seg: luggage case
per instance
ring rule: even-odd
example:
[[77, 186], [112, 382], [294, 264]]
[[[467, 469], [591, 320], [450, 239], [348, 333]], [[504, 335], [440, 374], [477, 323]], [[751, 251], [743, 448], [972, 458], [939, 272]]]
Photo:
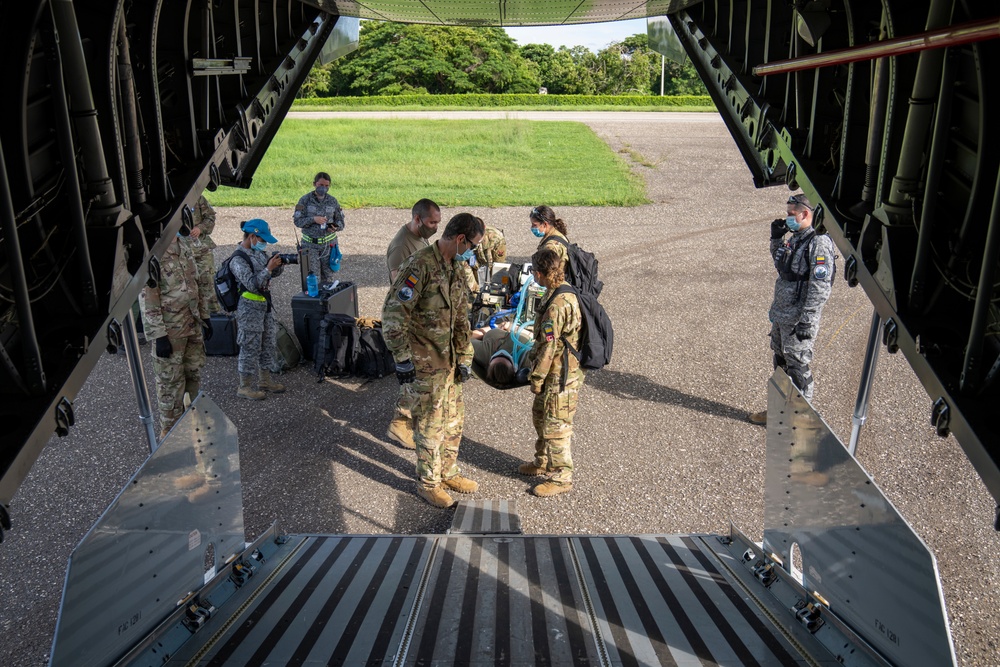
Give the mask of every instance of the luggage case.
[[327, 313], [349, 315], [356, 318], [358, 313], [356, 284], [349, 282], [341, 282], [333, 291], [321, 290], [318, 297], [310, 297], [305, 291], [292, 297], [293, 330], [302, 350], [303, 356], [306, 360], [315, 360], [314, 349], [319, 337], [319, 328], [323, 318]]
[[207, 356], [235, 356], [240, 352], [237, 343], [237, 324], [234, 316], [226, 313], [213, 313], [210, 318], [212, 324], [213, 332], [211, 339], [205, 342]]

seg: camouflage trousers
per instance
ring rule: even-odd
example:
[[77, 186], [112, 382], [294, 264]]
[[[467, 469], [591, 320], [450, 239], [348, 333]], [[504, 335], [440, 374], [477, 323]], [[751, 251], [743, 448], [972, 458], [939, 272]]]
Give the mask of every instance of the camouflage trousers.
[[805, 398], [811, 400], [814, 389], [814, 380], [809, 366], [813, 357], [813, 350], [815, 339], [799, 340], [794, 334], [794, 324], [784, 324], [772, 323], [770, 334], [770, 345], [774, 355], [774, 368], [781, 367], [786, 373]]
[[428, 489], [438, 486], [445, 479], [449, 479], [459, 474], [457, 460], [464, 421], [464, 408], [461, 385], [454, 382], [454, 370], [426, 375], [419, 375], [412, 385], [413, 398], [414, 438], [417, 453], [416, 470], [419, 484]]
[[532, 407], [532, 419], [536, 434], [534, 465], [549, 471], [551, 481], [562, 484], [571, 484], [574, 467], [571, 450], [571, 440], [580, 384], [570, 383], [563, 392], [558, 392], [558, 386], [552, 387], [546, 386], [540, 394], [535, 395]]
[[206, 361], [206, 355], [203, 337], [200, 331], [195, 335], [182, 338], [169, 338], [173, 350], [171, 355], [164, 360], [152, 354], [152, 361], [162, 432], [169, 431], [184, 413], [183, 396], [186, 391], [192, 400], [196, 397], [200, 387], [200, 372]]
[[273, 312], [267, 312], [265, 303], [252, 302], [242, 299], [237, 311], [237, 342], [239, 347], [238, 366], [239, 373], [258, 377], [261, 368], [270, 370], [273, 366], [276, 347], [277, 327]]
[[413, 382], [400, 385], [396, 403], [394, 419], [413, 419], [418, 400], [414, 392]]
[[196, 242], [191, 245], [198, 273], [198, 281], [201, 294], [208, 294], [208, 309], [210, 313], [221, 312], [215, 293], [214, 280], [216, 268], [212, 249], [200, 243]]
[[331, 283], [334, 279], [334, 272], [330, 269], [329, 260], [332, 246], [328, 244], [321, 244], [323, 245], [302, 242], [301, 246], [304, 251], [301, 261], [308, 261], [308, 265], [306, 273], [310, 271], [316, 275], [321, 285]]

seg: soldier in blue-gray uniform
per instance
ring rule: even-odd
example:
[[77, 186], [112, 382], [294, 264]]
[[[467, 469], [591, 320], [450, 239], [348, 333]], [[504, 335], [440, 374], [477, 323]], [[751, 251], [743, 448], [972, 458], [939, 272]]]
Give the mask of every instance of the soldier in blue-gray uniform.
[[261, 219], [251, 219], [240, 225], [245, 237], [239, 247], [251, 260], [249, 264], [240, 256], [234, 257], [230, 264], [230, 269], [237, 280], [242, 291], [236, 313], [238, 331], [237, 340], [239, 347], [238, 368], [240, 380], [237, 396], [257, 401], [266, 398], [266, 392], [281, 393], [286, 388], [272, 379], [269, 370], [273, 365], [276, 346], [277, 327], [272, 310], [270, 280], [282, 273], [282, 263], [280, 257], [266, 252], [267, 245], [278, 243], [270, 232], [268, 223]]
[[[770, 250], [778, 276], [775, 283], [774, 297], [769, 313], [772, 325], [770, 335], [774, 367], [781, 367], [805, 397], [811, 400], [814, 389], [814, 381], [810, 366], [823, 307], [830, 296], [835, 269], [835, 247], [828, 235], [817, 233], [813, 226], [813, 206], [804, 194], [790, 196], [787, 202], [787, 217], [772, 222]], [[766, 424], [767, 410], [750, 414], [748, 419], [755, 424]], [[789, 231], [792, 235], [786, 240], [785, 236]]]
[[314, 190], [301, 197], [295, 208], [293, 216], [294, 223], [302, 232], [302, 247], [308, 260], [308, 269], [321, 279], [321, 284], [330, 284], [333, 280], [333, 271], [329, 265], [330, 251], [338, 245], [337, 232], [342, 231], [345, 225], [343, 212], [336, 198], [328, 192], [331, 181], [329, 174], [320, 171], [314, 178]]

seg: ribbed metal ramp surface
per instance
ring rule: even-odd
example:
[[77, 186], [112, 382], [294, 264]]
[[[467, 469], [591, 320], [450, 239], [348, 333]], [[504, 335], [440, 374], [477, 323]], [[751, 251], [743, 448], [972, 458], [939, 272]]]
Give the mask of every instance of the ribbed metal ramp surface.
[[221, 665], [482, 665], [786, 665], [821, 664], [826, 661], [805, 658], [749, 599], [723, 563], [733, 557], [710, 546], [716, 537], [660, 536], [557, 537], [510, 535], [444, 535], [436, 536], [293, 536], [230, 602], [228, 615], [216, 614], [168, 664]]

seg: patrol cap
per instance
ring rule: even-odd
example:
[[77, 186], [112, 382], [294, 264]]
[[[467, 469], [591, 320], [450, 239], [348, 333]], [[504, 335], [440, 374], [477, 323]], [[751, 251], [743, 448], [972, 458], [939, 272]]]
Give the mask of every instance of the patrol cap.
[[262, 219], [252, 219], [244, 222], [241, 226], [241, 230], [246, 233], [250, 233], [255, 235], [262, 239], [269, 244], [277, 244], [277, 239], [271, 235], [268, 223]]

